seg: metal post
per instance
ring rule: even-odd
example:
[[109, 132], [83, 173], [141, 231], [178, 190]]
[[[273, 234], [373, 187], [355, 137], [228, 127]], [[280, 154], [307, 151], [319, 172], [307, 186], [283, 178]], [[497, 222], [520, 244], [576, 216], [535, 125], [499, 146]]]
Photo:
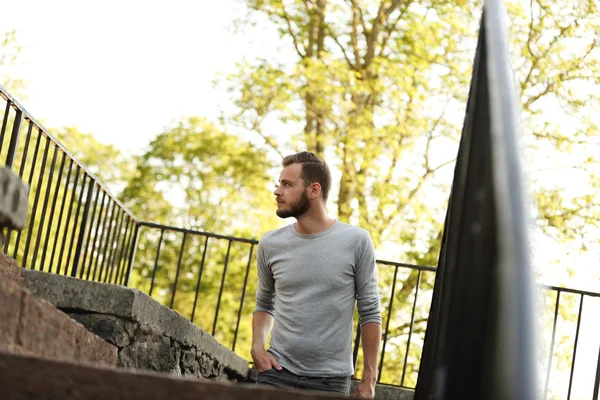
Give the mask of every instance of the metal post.
[[82, 251], [85, 239], [85, 235], [90, 208], [91, 208], [93, 192], [94, 192], [95, 184], [94, 180], [90, 178], [88, 186], [88, 190], [85, 207], [84, 209], [81, 226], [79, 231], [78, 240], [74, 257], [73, 262], [73, 267], [71, 271], [71, 277], [76, 277]]
[[17, 148], [18, 138], [19, 140], [20, 129], [23, 119], [23, 114], [22, 110], [18, 109], [16, 113], [16, 117], [13, 126], [13, 128], [7, 156], [6, 161], [6, 166], [12, 169]]

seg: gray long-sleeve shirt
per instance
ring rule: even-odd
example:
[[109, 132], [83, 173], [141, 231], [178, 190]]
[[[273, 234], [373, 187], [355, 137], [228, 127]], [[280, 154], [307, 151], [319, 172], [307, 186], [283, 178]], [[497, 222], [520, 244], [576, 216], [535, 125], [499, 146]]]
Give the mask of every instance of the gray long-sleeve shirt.
[[338, 376], [348, 376], [354, 373], [352, 353], [353, 320], [355, 300], [358, 306], [360, 327], [369, 322], [381, 323], [380, 301], [375, 260], [375, 250], [370, 236], [366, 230], [336, 221], [329, 230], [309, 235], [297, 233], [293, 224], [265, 234], [259, 243], [257, 256], [259, 281], [256, 296], [256, 311], [266, 312], [274, 316], [274, 325], [272, 330], [269, 350], [283, 367], [298, 375], [327, 377]]

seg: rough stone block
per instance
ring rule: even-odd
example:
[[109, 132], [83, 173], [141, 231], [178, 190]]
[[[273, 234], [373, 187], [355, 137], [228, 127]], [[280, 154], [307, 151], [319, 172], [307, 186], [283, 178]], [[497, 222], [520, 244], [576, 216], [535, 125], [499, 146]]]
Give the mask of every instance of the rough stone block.
[[7, 167], [0, 167], [0, 226], [7, 226], [16, 229], [22, 229], [27, 222], [29, 186], [16, 174]]
[[14, 259], [8, 256], [1, 251], [0, 252], [0, 281], [4, 281], [9, 280], [20, 284], [22, 279], [21, 276], [21, 269], [18, 265]]
[[21, 309], [21, 303], [22, 289], [14, 282], [0, 278], [0, 348], [12, 348], [16, 343], [16, 338]]
[[64, 314], [57, 310], [48, 302], [34, 298], [29, 292], [23, 292], [23, 297], [21, 315], [19, 323], [17, 342], [28, 352], [33, 355], [39, 355], [62, 361], [75, 360], [75, 351], [74, 322]]

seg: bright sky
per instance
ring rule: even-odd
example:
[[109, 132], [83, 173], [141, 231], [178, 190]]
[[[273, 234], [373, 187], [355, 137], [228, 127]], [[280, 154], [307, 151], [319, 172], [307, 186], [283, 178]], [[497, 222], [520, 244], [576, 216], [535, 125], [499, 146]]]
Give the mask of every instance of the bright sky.
[[224, 0], [120, 1], [110, 0], [101, 2], [25, 0], [13, 1], [0, 0], [0, 32], [17, 29], [19, 43], [24, 46], [20, 76], [29, 81], [26, 100], [22, 101], [25, 108], [48, 127], [74, 125], [84, 132], [91, 132], [102, 142], [114, 144], [123, 149], [139, 149], [171, 122], [182, 116], [196, 115], [214, 118], [220, 105], [224, 105], [225, 93], [212, 90], [212, 82], [220, 72], [231, 72], [243, 56], [261, 54], [261, 48], [276, 46], [277, 36], [260, 27], [252, 30], [252, 35], [236, 35], [233, 29], [233, 19], [244, 15], [245, 8], [240, 0]]

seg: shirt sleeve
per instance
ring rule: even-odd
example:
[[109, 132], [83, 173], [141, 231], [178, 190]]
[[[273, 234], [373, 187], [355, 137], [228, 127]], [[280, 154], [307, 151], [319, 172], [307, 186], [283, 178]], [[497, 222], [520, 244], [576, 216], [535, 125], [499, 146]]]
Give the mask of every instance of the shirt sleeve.
[[258, 280], [258, 287], [256, 293], [256, 306], [254, 312], [266, 312], [275, 318], [275, 309], [274, 304], [275, 292], [274, 279], [268, 261], [264, 244], [261, 240], [258, 245], [257, 258]]
[[358, 246], [357, 261], [355, 269], [355, 276], [356, 294], [359, 317], [359, 323], [361, 327], [366, 323], [375, 322], [381, 324], [382, 320], [380, 305], [380, 297], [376, 264], [375, 249], [371, 237], [366, 231], [362, 243]]

